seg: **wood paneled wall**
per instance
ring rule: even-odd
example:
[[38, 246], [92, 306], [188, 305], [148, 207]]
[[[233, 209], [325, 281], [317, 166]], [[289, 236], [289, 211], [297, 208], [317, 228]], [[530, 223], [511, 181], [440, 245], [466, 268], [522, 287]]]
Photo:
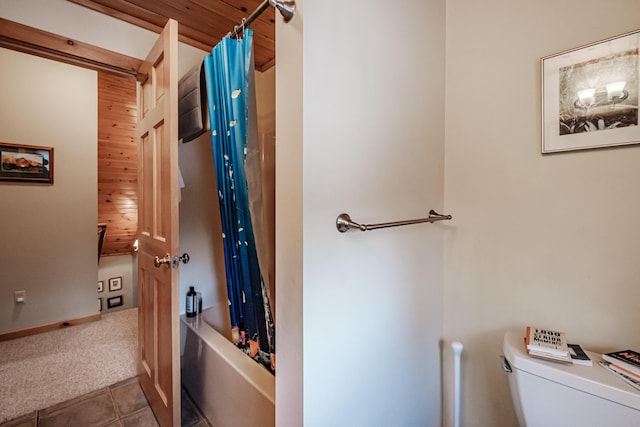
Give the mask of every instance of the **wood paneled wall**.
[[98, 223], [108, 225], [101, 255], [106, 256], [127, 254], [133, 252], [133, 245], [137, 235], [138, 200], [137, 195], [137, 154], [136, 131], [136, 82], [134, 78], [121, 77], [108, 73], [98, 71]]

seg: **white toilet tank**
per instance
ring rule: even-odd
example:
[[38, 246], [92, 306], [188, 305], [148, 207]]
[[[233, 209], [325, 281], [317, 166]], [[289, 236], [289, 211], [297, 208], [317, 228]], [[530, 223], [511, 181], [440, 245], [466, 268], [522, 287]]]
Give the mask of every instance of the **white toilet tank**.
[[524, 334], [520, 335], [512, 332], [506, 332], [503, 344], [503, 352], [511, 371], [508, 375], [513, 405], [521, 427], [581, 426], [579, 427], [640, 426], [640, 392], [598, 364], [602, 360], [599, 354], [586, 352], [593, 361], [593, 366], [572, 365], [532, 358], [526, 352], [524, 341]]

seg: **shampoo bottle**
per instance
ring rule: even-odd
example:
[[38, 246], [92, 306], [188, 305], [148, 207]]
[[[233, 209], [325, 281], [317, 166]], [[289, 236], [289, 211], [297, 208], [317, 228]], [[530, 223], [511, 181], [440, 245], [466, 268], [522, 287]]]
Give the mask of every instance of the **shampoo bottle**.
[[193, 286], [190, 286], [188, 291], [186, 295], [186, 317], [192, 317], [196, 316], [197, 310], [197, 303], [196, 298], [197, 294], [195, 291]]

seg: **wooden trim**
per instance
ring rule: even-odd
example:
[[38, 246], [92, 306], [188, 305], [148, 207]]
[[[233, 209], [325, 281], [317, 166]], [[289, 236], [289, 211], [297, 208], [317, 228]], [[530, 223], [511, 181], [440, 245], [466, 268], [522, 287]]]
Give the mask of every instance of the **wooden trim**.
[[8, 20], [0, 17], [0, 47], [6, 48], [86, 68], [108, 72], [123, 76], [138, 77], [138, 70], [143, 61], [135, 58], [55, 34], [44, 31]]
[[275, 66], [275, 62], [276, 58], [275, 57], [273, 58], [262, 65], [258, 67], [257, 65], [256, 67], [260, 72], [264, 72], [268, 70], [272, 67]]
[[51, 331], [58, 329], [63, 329], [67, 327], [100, 320], [102, 316], [100, 312], [92, 315], [66, 320], [59, 321], [47, 324], [0, 333], [0, 342], [28, 336]]

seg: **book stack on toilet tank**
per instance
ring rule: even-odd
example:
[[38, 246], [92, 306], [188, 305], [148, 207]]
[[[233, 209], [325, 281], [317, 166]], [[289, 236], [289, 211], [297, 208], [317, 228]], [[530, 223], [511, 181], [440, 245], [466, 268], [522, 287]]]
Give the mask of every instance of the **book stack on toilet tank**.
[[527, 326], [526, 331], [525, 340], [528, 356], [564, 363], [572, 363], [572, 359], [564, 332], [554, 331], [537, 327]]
[[618, 376], [630, 385], [640, 390], [640, 353], [632, 350], [625, 350], [621, 351], [611, 352], [602, 355], [603, 360], [600, 364]]

